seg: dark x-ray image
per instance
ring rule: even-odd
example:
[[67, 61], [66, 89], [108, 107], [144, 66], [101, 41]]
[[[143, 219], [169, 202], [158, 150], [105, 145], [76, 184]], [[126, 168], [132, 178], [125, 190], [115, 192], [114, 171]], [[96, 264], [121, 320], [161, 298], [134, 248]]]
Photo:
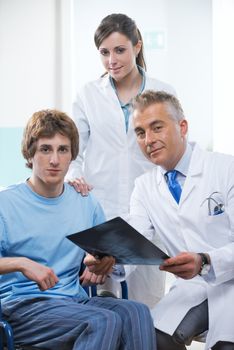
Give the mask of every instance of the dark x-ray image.
[[87, 252], [95, 256], [101, 257], [108, 255], [115, 257], [116, 263], [130, 265], [160, 265], [164, 259], [169, 258], [169, 256], [151, 242], [120, 217], [117, 217], [104, 223], [83, 231], [69, 235], [67, 238]]

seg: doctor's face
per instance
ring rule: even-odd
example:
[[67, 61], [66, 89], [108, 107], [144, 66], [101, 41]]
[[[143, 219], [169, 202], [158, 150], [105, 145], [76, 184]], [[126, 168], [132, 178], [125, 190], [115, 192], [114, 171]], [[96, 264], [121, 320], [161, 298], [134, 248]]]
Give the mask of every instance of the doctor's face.
[[101, 60], [106, 71], [111, 75], [114, 80], [119, 81], [131, 74], [135, 70], [137, 70], [136, 62], [136, 58], [141, 48], [141, 42], [139, 41], [137, 45], [133, 46], [132, 42], [124, 35], [118, 32], [114, 32], [107, 37], [107, 38], [103, 40], [99, 48], [99, 51], [101, 56]]
[[185, 119], [178, 121], [174, 119], [169, 113], [167, 105], [163, 103], [155, 103], [142, 110], [135, 110], [133, 114], [133, 121], [138, 143], [142, 151], [147, 158], [155, 164], [161, 166], [166, 170], [170, 170], [174, 168], [184, 153], [186, 145], [187, 122]]

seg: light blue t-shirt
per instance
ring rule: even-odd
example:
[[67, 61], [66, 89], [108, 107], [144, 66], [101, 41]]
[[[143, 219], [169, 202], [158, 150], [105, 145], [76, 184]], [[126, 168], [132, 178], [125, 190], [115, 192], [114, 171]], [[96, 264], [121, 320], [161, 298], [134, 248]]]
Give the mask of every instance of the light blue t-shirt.
[[87, 295], [79, 283], [79, 279], [78, 275], [83, 256], [85, 252], [65, 237], [68, 235], [92, 227], [105, 221], [105, 217], [102, 208], [92, 194], [83, 197], [78, 193], [69, 185], [65, 183], [63, 192], [59, 197], [53, 198], [46, 198], [37, 194], [25, 183], [21, 183], [10, 187], [0, 192], [0, 257], [27, 257], [39, 263], [52, 268], [60, 281], [52, 288], [42, 292], [35, 282], [29, 280], [20, 272], [6, 274], [0, 276], [0, 296], [4, 301], [20, 297], [29, 298], [45, 296], [48, 297], [77, 297], [83, 299], [87, 297]]

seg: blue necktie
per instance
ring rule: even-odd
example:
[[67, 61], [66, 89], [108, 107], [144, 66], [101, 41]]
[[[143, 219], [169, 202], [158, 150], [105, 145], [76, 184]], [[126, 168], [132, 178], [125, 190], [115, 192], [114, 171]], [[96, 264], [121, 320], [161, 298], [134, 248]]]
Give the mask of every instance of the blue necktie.
[[180, 199], [181, 193], [182, 190], [180, 185], [176, 179], [176, 178], [178, 171], [176, 170], [171, 170], [173, 171], [168, 171], [166, 174], [167, 178], [168, 182], [167, 180], [168, 187], [170, 191], [177, 203], [179, 203]]

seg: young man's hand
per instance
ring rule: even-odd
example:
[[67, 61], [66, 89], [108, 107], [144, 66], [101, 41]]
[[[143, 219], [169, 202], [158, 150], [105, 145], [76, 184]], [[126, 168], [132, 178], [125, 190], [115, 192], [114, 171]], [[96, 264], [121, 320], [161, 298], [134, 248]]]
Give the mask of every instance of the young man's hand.
[[19, 266], [20, 266], [20, 270], [24, 275], [26, 277], [31, 280], [37, 282], [38, 286], [41, 291], [44, 291], [55, 286], [55, 285], [59, 280], [58, 278], [52, 269], [36, 262], [27, 258], [22, 258], [22, 259]]
[[89, 254], [87, 254], [84, 260], [84, 263], [87, 267], [89, 271], [94, 273], [97, 275], [106, 275], [112, 272], [112, 269], [115, 264], [115, 258], [111, 256], [105, 256], [102, 258], [97, 258]]
[[82, 285], [83, 286], [87, 286], [100, 284], [104, 284], [106, 280], [107, 276], [108, 275], [96, 275], [95, 273], [88, 271], [90, 270], [86, 267], [84, 271], [80, 277], [80, 282]]

